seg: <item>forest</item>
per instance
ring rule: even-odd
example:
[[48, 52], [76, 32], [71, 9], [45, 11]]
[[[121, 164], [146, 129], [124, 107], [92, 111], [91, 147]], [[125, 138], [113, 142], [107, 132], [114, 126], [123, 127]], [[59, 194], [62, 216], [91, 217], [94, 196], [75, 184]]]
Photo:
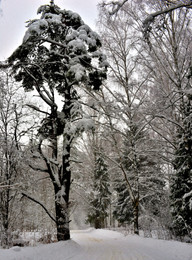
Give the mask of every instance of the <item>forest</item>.
[[38, 19], [28, 21], [23, 41], [6, 61], [0, 62], [0, 247], [7, 248], [24, 243], [19, 237], [20, 233], [30, 231], [41, 232], [40, 242], [46, 243], [71, 239], [71, 229], [84, 229], [91, 226], [97, 229], [109, 228], [115, 230], [122, 230], [137, 235], [141, 233], [150, 238], [154, 232], [158, 238], [192, 242], [192, 55], [192, 43], [191, 39], [192, 29], [192, 0], [123, 0], [121, 1], [102, 1], [98, 10], [97, 33], [84, 23], [79, 14], [60, 8], [51, 0], [49, 4], [38, 7]]

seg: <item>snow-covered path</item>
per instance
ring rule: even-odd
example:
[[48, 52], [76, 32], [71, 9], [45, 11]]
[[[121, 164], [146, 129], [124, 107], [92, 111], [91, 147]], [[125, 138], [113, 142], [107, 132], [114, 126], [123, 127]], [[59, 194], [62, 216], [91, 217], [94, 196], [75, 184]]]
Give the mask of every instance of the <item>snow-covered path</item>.
[[171, 241], [166, 241], [143, 238], [136, 236], [131, 235], [126, 237], [119, 233], [111, 231], [101, 230], [94, 230], [86, 232], [81, 231], [78, 233], [73, 233], [72, 235], [74, 240], [82, 247], [83, 251], [82, 253], [71, 258], [71, 260], [192, 260], [192, 245]]
[[91, 230], [93, 231], [88, 231], [72, 232], [72, 236], [73, 240], [79, 244], [81, 246], [82, 250], [81, 254], [73, 257], [72, 260], [109, 260], [107, 259], [113, 260], [117, 260], [115, 259], [121, 260], [128, 259], [125, 254], [124, 256], [123, 250], [123, 246], [120, 246], [118, 239], [120, 239], [124, 237], [119, 233], [101, 230]]
[[24, 248], [14, 247], [7, 250], [0, 249], [0, 260], [192, 260], [192, 245], [173, 241], [168, 241], [158, 240], [130, 235], [126, 237], [117, 232], [106, 230], [98, 230], [91, 229], [83, 231], [72, 231], [72, 240], [64, 242], [60, 242], [47, 245], [41, 245], [34, 247], [26, 247]]

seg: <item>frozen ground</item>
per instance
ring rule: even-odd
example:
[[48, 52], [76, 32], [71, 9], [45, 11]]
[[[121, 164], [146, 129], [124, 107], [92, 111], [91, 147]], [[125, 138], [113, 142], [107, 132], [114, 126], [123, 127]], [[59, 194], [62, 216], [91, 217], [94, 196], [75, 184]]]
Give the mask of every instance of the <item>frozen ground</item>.
[[124, 236], [117, 232], [105, 230], [98, 230], [91, 229], [83, 231], [72, 231], [72, 240], [65, 242], [61, 242], [33, 247], [28, 247], [22, 248], [16, 247], [6, 250], [0, 249], [0, 260], [192, 260], [192, 245], [173, 241], [169, 241], [157, 240], [149, 238], [144, 238], [132, 235]]

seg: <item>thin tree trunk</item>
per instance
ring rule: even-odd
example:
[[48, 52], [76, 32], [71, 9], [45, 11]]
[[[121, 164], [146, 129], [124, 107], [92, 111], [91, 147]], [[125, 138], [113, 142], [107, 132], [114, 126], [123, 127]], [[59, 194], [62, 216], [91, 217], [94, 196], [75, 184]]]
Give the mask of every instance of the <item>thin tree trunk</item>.
[[134, 234], [140, 235], [139, 234], [139, 225], [138, 221], [139, 211], [139, 201], [137, 198], [133, 203], [133, 210], [134, 224]]

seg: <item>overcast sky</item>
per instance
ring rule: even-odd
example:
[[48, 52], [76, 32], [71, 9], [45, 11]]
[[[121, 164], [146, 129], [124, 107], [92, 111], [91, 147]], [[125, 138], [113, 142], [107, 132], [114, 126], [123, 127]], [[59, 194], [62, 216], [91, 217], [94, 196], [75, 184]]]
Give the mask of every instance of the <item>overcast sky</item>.
[[[22, 42], [23, 37], [26, 29], [25, 26], [26, 26], [25, 22], [31, 19], [38, 18], [37, 14], [37, 10], [39, 6], [50, 3], [50, 0], [0, 0], [0, 61], [6, 59]], [[101, 0], [55, 0], [55, 4], [59, 6], [60, 8], [64, 9], [71, 10], [78, 13], [87, 24], [93, 29], [94, 29], [96, 19], [98, 14], [97, 5]]]

